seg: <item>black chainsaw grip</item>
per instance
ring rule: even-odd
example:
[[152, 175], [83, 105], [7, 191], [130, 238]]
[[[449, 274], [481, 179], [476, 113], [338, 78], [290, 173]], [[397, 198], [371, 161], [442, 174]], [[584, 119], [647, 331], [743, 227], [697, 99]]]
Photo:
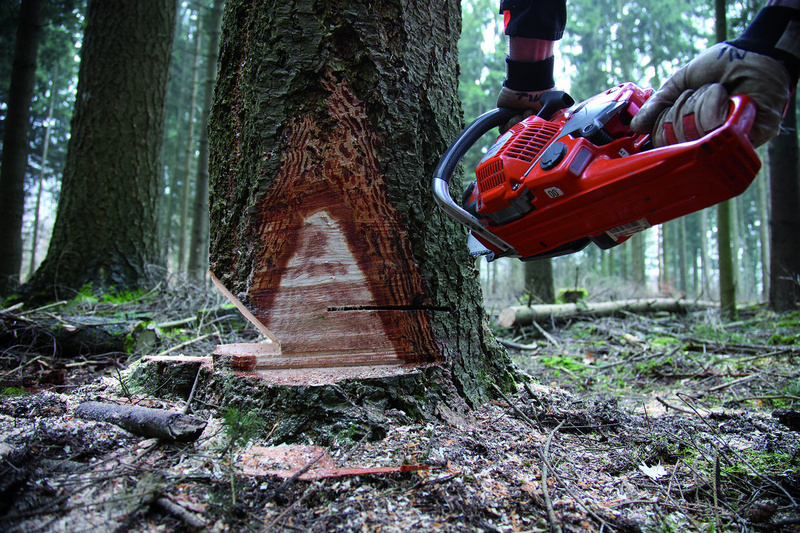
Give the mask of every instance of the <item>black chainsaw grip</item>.
[[515, 116], [521, 114], [521, 110], [513, 108], [496, 108], [481, 115], [465, 129], [442, 156], [434, 172], [433, 179], [440, 179], [448, 183], [459, 162], [470, 148], [486, 133], [495, 127], [499, 127]]

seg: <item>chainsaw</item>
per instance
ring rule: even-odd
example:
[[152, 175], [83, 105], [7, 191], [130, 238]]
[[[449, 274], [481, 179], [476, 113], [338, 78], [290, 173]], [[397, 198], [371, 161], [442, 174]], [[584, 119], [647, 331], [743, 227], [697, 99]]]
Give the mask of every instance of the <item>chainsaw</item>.
[[497, 108], [482, 115], [467, 127], [443, 155], [435, 171], [432, 185], [435, 199], [445, 213], [470, 230], [468, 241], [471, 256], [486, 256], [489, 261], [505, 256], [525, 261], [576, 253], [592, 243], [605, 250], [620, 244], [635, 233], [726, 200], [742, 193], [753, 180], [762, 164], [747, 136], [755, 117], [755, 106], [747, 96], [735, 95], [729, 98], [730, 114], [723, 125], [697, 140], [655, 148], [649, 134], [634, 133], [629, 126], [633, 117], [654, 91], [626, 82], [575, 105], [565, 92], [551, 91], [543, 94], [541, 111], [508, 129], [486, 152], [476, 170], [476, 178], [462, 194], [461, 206], [450, 195], [450, 179], [461, 158], [484, 134], [520, 113], [519, 109]]

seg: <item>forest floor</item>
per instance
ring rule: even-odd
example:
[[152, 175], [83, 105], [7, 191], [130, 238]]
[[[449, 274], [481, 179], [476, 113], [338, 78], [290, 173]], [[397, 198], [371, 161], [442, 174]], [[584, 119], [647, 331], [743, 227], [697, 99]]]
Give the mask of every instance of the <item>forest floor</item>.
[[[400, 416], [379, 440], [343, 438], [325, 447], [309, 441], [278, 447], [264, 432], [248, 431], [259, 422], [195, 400], [190, 411], [208, 423], [199, 439], [186, 444], [139, 437], [112, 424], [75, 417], [75, 408], [86, 399], [183, 411], [187, 402], [142, 395], [125, 388], [124, 371], [134, 360], [125, 351], [166, 354], [208, 355], [218, 343], [253, 339], [256, 333], [236, 316], [220, 310], [221, 300], [163, 291], [126, 302], [102, 301], [85, 296], [48, 308], [26, 311], [13, 307], [0, 311], [0, 531], [452, 531], [555, 532], [800, 531], [800, 388], [800, 314], [776, 315], [758, 307], [741, 310], [739, 321], [724, 323], [714, 310], [680, 315], [624, 315], [612, 318], [578, 317], [519, 330], [496, 330], [496, 336], [516, 347], [508, 352], [525, 375], [514, 394], [504, 394], [468, 413], [419, 422]], [[124, 348], [98, 342], [90, 353], [84, 344], [72, 354], [37, 327], [48, 323], [77, 332], [84, 325], [118, 322], [128, 328]], [[359, 474], [346, 468], [371, 469]]]

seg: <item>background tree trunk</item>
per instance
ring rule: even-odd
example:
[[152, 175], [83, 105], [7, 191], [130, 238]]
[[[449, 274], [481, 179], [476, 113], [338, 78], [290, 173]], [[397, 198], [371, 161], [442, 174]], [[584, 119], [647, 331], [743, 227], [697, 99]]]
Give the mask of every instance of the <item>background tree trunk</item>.
[[0, 165], [0, 240], [0, 296], [8, 295], [18, 286], [22, 259], [22, 229], [25, 193], [24, 184], [28, 161], [31, 100], [33, 96], [39, 44], [41, 33], [41, 17], [44, 0], [23, 0], [21, 4], [4, 128], [2, 158]]
[[148, 265], [162, 263], [157, 241], [156, 222], [163, 121], [163, 104], [169, 68], [176, 10], [175, 0], [154, 0], [121, 3], [110, 0], [93, 0], [88, 7], [74, 117], [57, 216], [47, 256], [26, 289], [28, 297], [49, 298], [61, 288], [75, 291], [88, 284], [118, 291], [141, 288], [149, 283]]
[[28, 277], [30, 278], [34, 273], [37, 265], [36, 258], [36, 250], [39, 243], [39, 238], [41, 203], [45, 181], [52, 125], [53, 112], [56, 100], [56, 89], [55, 85], [56, 73], [53, 72], [50, 90], [50, 99], [48, 107], [48, 114], [45, 129], [43, 144], [41, 163], [41, 167], [36, 184], [36, 199], [34, 203], [34, 213], [32, 233], [30, 245], [30, 259], [28, 269]]
[[537, 303], [551, 304], [555, 302], [555, 294], [553, 272], [552, 259], [542, 259], [540, 260], [525, 262], [525, 285], [531, 297], [530, 304]]
[[372, 353], [383, 362], [438, 364], [465, 399], [474, 403], [487, 399], [486, 388], [497, 379], [508, 384], [509, 361], [487, 328], [475, 269], [466, 252], [465, 233], [435, 207], [430, 188], [430, 177], [439, 158], [462, 125], [457, 93], [457, 42], [460, 26], [460, 5], [454, 0], [427, 3], [406, 0], [350, 1], [335, 5], [307, 0], [257, 4], [239, 0], [226, 3], [217, 87], [209, 130], [211, 153], [211, 271], [280, 339], [284, 353]]
[[800, 242], [798, 238], [800, 234], [800, 183], [798, 183], [798, 141], [796, 133], [796, 98], [792, 98], [783, 121], [782, 129], [790, 133], [776, 136], [769, 144], [769, 170], [771, 194], [770, 225], [771, 242], [770, 247], [770, 265], [769, 300], [771, 308], [776, 311], [796, 310], [800, 296]]
[[209, 146], [207, 126], [213, 98], [214, 85], [217, 71], [223, 4], [223, 0], [213, 0], [208, 15], [208, 19], [205, 26], [209, 34], [208, 47], [205, 63], [205, 84], [201, 123], [202, 127], [199, 142], [199, 150], [193, 211], [188, 264], [187, 268], [189, 277], [196, 281], [202, 280], [207, 270], [208, 246], [208, 212]]
[[[717, 204], [717, 220], [718, 232], [717, 236], [719, 257], [720, 307], [722, 314], [735, 321], [737, 317], [735, 276], [733, 258], [733, 246], [731, 232], [731, 200]], [[715, 20], [716, 42], [724, 42], [727, 38], [726, 0], [715, 0]]]
[[189, 217], [189, 207], [192, 187], [190, 185], [192, 173], [192, 164], [195, 159], [196, 144], [195, 139], [195, 117], [197, 96], [199, 88], [200, 51], [202, 24], [202, 18], [198, 13], [197, 25], [194, 35], [194, 47], [192, 63], [192, 74], [190, 84], [190, 93], [186, 131], [186, 141], [182, 185], [180, 222], [178, 236], [177, 271], [183, 274], [186, 256], [186, 245], [188, 237]]

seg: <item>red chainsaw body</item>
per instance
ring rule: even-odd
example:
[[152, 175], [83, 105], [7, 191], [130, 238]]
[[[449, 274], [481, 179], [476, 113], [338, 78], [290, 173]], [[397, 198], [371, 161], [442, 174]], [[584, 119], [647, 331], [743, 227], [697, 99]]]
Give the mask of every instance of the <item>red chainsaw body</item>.
[[[523, 120], [499, 138], [476, 169], [477, 182], [465, 201], [465, 208], [479, 219], [486, 229], [511, 245], [521, 259], [548, 257], [574, 252], [593, 242], [602, 248], [609, 248], [626, 240], [634, 233], [707, 207], [742, 193], [754, 179], [761, 164], [747, 136], [755, 115], [755, 106], [744, 96], [731, 97], [731, 114], [724, 125], [699, 140], [653, 149], [649, 135], [636, 134], [629, 127], [631, 119], [653, 92], [627, 82], [572, 107], [558, 112], [548, 120], [535, 116]], [[479, 241], [500, 257], [504, 254], [476, 234]]]

